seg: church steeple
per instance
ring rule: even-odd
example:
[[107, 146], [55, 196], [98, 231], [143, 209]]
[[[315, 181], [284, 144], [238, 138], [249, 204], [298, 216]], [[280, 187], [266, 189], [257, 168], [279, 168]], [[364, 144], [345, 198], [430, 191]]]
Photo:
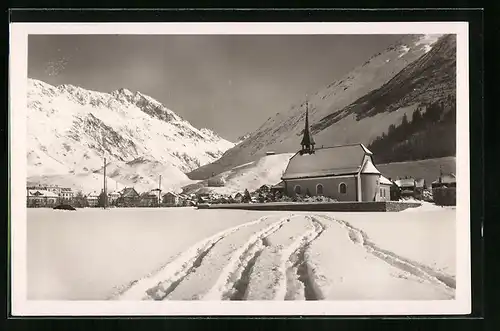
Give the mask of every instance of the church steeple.
[[307, 153], [312, 154], [310, 153], [314, 153], [314, 147], [315, 143], [311, 133], [310, 131], [308, 117], [308, 102], [306, 99], [306, 108], [305, 125], [304, 134], [301, 143], [302, 148], [301, 150], [301, 154]]

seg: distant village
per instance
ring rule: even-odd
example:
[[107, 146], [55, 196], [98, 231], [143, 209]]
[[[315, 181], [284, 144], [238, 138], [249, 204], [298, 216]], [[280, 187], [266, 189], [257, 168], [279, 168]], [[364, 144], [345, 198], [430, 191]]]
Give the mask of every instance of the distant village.
[[[173, 207], [197, 206], [201, 204], [292, 202], [356, 202], [397, 201], [411, 199], [428, 201], [440, 205], [456, 205], [456, 179], [454, 174], [444, 174], [441, 170], [439, 177], [430, 184], [423, 179], [407, 176], [403, 178], [392, 179], [384, 176], [373, 162], [373, 153], [360, 143], [338, 146], [315, 148], [315, 142], [309, 127], [308, 114], [308, 105], [306, 101], [305, 126], [300, 145], [301, 149], [290, 159], [279, 183], [272, 185], [263, 185], [255, 191], [244, 190], [231, 195], [215, 194], [210, 188], [225, 187], [224, 180], [214, 175], [207, 181], [208, 189], [204, 187], [191, 194], [170, 192], [163, 193], [159, 187], [146, 192], [137, 192], [134, 187], [127, 187], [120, 191], [107, 192], [105, 183], [103, 191], [86, 194], [75, 192], [70, 188], [57, 186], [27, 186], [27, 207], [53, 207], [64, 203], [77, 208], [90, 207]], [[105, 167], [104, 169], [104, 183], [106, 182]]]
[[[302, 194], [287, 195], [285, 191], [285, 185], [283, 181], [275, 185], [263, 185], [256, 190], [251, 192], [247, 190], [230, 195], [211, 193], [201, 189], [199, 193], [186, 194], [182, 193], [168, 192], [163, 194], [157, 188], [146, 192], [138, 192], [134, 187], [127, 187], [121, 190], [109, 192], [105, 199], [104, 192], [94, 192], [86, 194], [69, 188], [56, 185], [36, 185], [27, 187], [27, 207], [31, 208], [42, 207], [54, 207], [60, 204], [68, 204], [78, 208], [93, 207], [181, 207], [196, 206], [200, 204], [254, 203], [281, 202], [334, 202], [338, 199], [307, 191]], [[456, 205], [456, 177], [452, 174], [442, 175], [429, 185], [424, 179], [417, 179], [409, 177], [392, 180], [382, 177], [380, 183], [382, 188], [387, 186], [387, 190], [381, 189], [377, 199], [379, 201], [388, 200], [395, 201], [411, 199], [433, 202], [439, 205]], [[209, 182], [209, 187], [220, 187], [224, 185], [220, 181]]]

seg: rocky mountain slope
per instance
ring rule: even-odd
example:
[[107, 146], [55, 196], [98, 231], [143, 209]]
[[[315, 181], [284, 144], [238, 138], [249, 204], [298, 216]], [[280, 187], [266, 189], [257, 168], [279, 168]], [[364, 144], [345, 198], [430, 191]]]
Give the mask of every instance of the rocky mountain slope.
[[160, 173], [165, 185], [185, 184], [188, 179], [184, 173], [216, 160], [234, 144], [221, 138], [209, 129], [199, 130], [154, 99], [139, 92], [132, 92], [126, 89], [120, 89], [110, 93], [97, 92], [70, 85], [52, 86], [38, 80], [28, 79], [27, 136], [28, 179], [32, 182], [49, 182], [71, 174], [66, 180], [76, 187], [88, 185], [83, 178], [93, 178], [103, 166], [103, 157], [110, 163], [110, 177], [123, 185], [137, 185], [155, 186]]
[[[387, 132], [390, 125], [399, 124], [405, 114], [410, 117], [423, 100], [432, 99], [442, 88], [442, 84], [452, 88], [448, 93], [454, 93], [454, 86], [449, 76], [439, 77], [442, 73], [436, 70], [441, 62], [435, 59], [450, 57], [455, 58], [455, 40], [453, 36], [426, 35], [411, 35], [403, 38], [398, 42], [372, 57], [340, 79], [333, 82], [312, 95], [308, 96], [310, 122], [317, 146], [327, 146], [354, 143], [363, 143], [367, 145], [384, 132]], [[225, 153], [219, 160], [188, 173], [190, 179], [204, 179], [210, 177], [212, 173], [220, 173], [241, 164], [256, 160], [270, 150], [280, 153], [295, 152], [299, 147], [301, 134], [304, 127], [304, 99], [286, 111], [271, 117], [245, 140]]]

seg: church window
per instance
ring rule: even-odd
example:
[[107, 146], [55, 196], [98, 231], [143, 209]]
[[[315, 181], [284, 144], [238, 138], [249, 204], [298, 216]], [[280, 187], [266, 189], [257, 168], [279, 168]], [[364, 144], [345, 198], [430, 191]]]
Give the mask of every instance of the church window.
[[318, 184], [316, 187], [316, 194], [319, 195], [323, 195], [323, 186], [322, 184]]
[[300, 185], [296, 185], [294, 189], [295, 193], [297, 194], [301, 194], [301, 189]]
[[345, 183], [341, 183], [339, 186], [339, 193], [344, 194], [348, 193], [347, 192], [347, 185]]

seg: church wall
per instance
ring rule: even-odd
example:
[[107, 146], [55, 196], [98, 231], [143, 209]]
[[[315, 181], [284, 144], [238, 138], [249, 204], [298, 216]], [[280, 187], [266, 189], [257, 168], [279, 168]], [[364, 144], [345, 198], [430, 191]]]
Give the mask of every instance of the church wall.
[[366, 202], [373, 201], [377, 201], [377, 197], [379, 190], [380, 187], [379, 182], [380, 175], [378, 174], [361, 174], [361, 185], [362, 197], [362, 201]]
[[[327, 177], [319, 178], [295, 179], [285, 180], [285, 191], [287, 195], [292, 197], [296, 195], [295, 190], [295, 185], [300, 185], [301, 189], [301, 194], [304, 195], [308, 188], [311, 196], [316, 196], [316, 188], [318, 184], [323, 184], [323, 196], [330, 197], [339, 201], [357, 201], [356, 191], [357, 179], [353, 176], [349, 177]], [[339, 191], [339, 186], [342, 182], [346, 184], [346, 193], [342, 195]]]

